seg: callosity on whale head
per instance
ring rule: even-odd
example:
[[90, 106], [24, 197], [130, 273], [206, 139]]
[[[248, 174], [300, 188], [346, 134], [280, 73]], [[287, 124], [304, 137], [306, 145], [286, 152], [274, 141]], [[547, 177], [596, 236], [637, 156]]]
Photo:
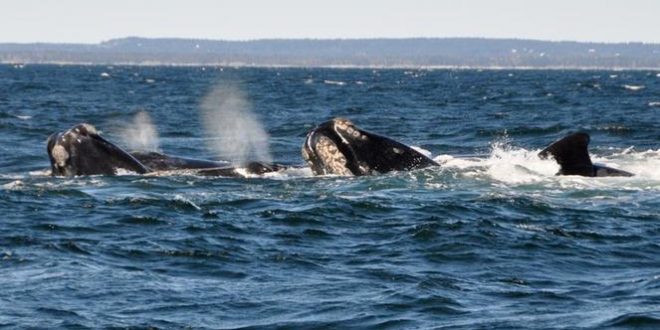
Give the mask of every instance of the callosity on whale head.
[[303, 157], [316, 175], [332, 174], [339, 175], [353, 175], [357, 176], [384, 173], [392, 171], [403, 171], [439, 165], [434, 161], [410, 147], [386, 137], [380, 136], [363, 130], [357, 127], [349, 120], [342, 118], [336, 118], [321, 124], [308, 133], [302, 149]]
[[571, 134], [553, 143], [539, 153], [539, 157], [543, 159], [551, 157], [560, 165], [560, 170], [556, 175], [574, 175], [590, 177], [626, 176], [633, 176], [633, 174], [625, 171], [600, 165], [593, 164], [588, 153], [588, 145], [590, 141], [590, 136], [586, 133], [581, 132]]
[[148, 172], [147, 168], [127, 152], [101, 137], [94, 126], [87, 124], [79, 124], [66, 131], [53, 134], [48, 138], [47, 149], [51, 165], [52, 175], [57, 176], [96, 175], [114, 175], [120, 169], [142, 174]]

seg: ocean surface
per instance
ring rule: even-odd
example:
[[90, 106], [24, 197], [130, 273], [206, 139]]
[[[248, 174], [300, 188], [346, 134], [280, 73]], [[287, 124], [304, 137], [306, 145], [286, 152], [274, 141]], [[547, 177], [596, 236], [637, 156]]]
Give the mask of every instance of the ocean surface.
[[[660, 328], [660, 71], [426, 70], [2, 65], [0, 75], [0, 328], [253, 328], [404, 329], [411, 328], [486, 329], [534, 328], [549, 329]], [[276, 162], [300, 167], [272, 175], [237, 178], [120, 175], [66, 178], [50, 177], [45, 142], [49, 135], [82, 122], [92, 123], [110, 140], [124, 147], [147, 146], [174, 155], [222, 160], [232, 134], [248, 140], [257, 131], [269, 135], [257, 154]], [[307, 132], [319, 123], [337, 116], [347, 117], [364, 130], [385, 135], [429, 153], [442, 167], [367, 177], [315, 177], [304, 166], [300, 150]], [[637, 174], [628, 178], [555, 177], [558, 167], [552, 160], [539, 160], [535, 154], [552, 142], [576, 130], [590, 133], [592, 160]], [[139, 113], [146, 113], [149, 135], [126, 134]], [[202, 110], [234, 108], [231, 116], [205, 117]]]

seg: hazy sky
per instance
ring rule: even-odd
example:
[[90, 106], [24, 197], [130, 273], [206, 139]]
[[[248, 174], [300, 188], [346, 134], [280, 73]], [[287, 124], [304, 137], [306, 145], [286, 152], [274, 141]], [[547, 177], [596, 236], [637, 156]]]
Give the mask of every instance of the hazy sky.
[[237, 40], [267, 38], [352, 38], [375, 37], [484, 37], [617, 42], [624, 41], [660, 42], [660, 0], [409, 0], [401, 1], [379, 0], [275, 0], [267, 1], [245, 0], [156, 0], [3, 0], [0, 15], [0, 42], [77, 42], [94, 43], [113, 38], [129, 36], [160, 37], [176, 37]]

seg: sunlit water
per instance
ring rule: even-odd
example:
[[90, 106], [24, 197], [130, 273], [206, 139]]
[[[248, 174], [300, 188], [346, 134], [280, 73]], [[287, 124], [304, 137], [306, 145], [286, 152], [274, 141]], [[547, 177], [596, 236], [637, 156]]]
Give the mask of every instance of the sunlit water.
[[[210, 328], [275, 327], [290, 328], [551, 328], [660, 327], [660, 82], [658, 72], [542, 71], [259, 69], [0, 65], [0, 306], [0, 326], [46, 328], [109, 327]], [[185, 176], [49, 177], [45, 142], [48, 135], [81, 122], [93, 123], [109, 139], [127, 147], [141, 146], [183, 156], [217, 159], [216, 146], [227, 134], [207, 131], [214, 127], [238, 127], [225, 123], [208, 123], [203, 111], [212, 92], [229, 82], [250, 109], [250, 128], [258, 124], [269, 137], [267, 153], [275, 162], [303, 166], [300, 151], [307, 130], [334, 116], [347, 117], [364, 129], [386, 135], [428, 152], [442, 167], [362, 178], [314, 177], [307, 168], [293, 168], [282, 173], [238, 179]], [[539, 159], [536, 154], [552, 141], [577, 130], [590, 132], [593, 161], [637, 174], [629, 178], [558, 177], [555, 162]], [[139, 134], [140, 122], [158, 130]]]

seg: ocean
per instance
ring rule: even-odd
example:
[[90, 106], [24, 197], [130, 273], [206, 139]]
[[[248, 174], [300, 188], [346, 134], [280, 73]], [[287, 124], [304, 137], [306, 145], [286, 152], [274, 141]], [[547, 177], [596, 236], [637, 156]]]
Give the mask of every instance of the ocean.
[[[660, 328], [660, 71], [247, 68], [216, 67], [0, 65], [0, 328], [30, 328], [361, 329], [494, 329], [529, 328], [548, 329]], [[143, 176], [126, 173], [116, 176], [50, 177], [45, 141], [49, 135], [85, 121], [96, 126], [107, 139], [124, 147], [146, 145], [173, 155], [222, 160], [229, 137], [241, 133], [239, 141], [265, 135], [256, 156], [295, 167], [282, 173], [242, 178], [216, 178], [189, 176]], [[439, 162], [441, 167], [364, 177], [313, 176], [302, 160], [300, 150], [308, 130], [333, 117], [346, 117], [361, 128], [418, 148]], [[537, 153], [557, 139], [577, 130], [591, 134], [590, 152], [595, 162], [633, 172], [633, 177], [593, 178], [555, 175], [559, 168], [555, 161], [538, 159]], [[125, 133], [136, 117], [147, 113], [151, 130], [147, 137]], [[231, 109], [234, 116], [204, 117], [204, 109]], [[218, 90], [230, 91], [234, 103], [207, 97]]]

